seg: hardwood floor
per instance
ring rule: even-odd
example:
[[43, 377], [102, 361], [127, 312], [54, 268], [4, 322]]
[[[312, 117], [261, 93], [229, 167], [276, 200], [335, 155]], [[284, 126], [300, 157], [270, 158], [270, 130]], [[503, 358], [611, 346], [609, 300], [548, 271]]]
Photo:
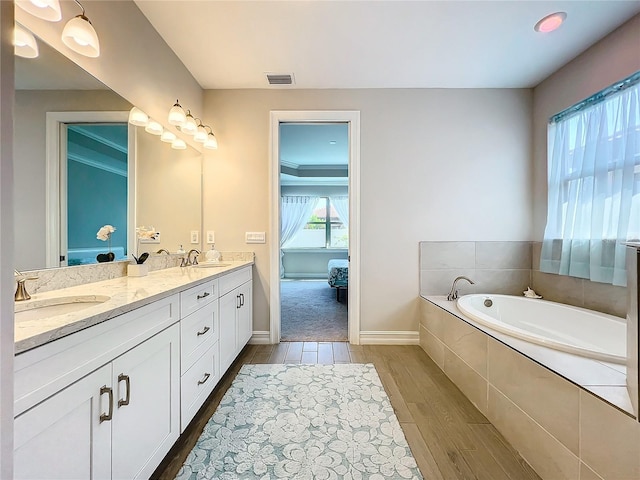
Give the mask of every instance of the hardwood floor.
[[241, 353], [192, 422], [151, 478], [161, 480], [174, 478], [228, 388], [243, 364], [270, 363], [374, 363], [423, 476], [427, 480], [539, 480], [540, 478], [508, 443], [483, 414], [478, 411], [425, 353], [419, 346], [357, 346], [342, 342], [292, 342], [275, 345], [248, 345]]

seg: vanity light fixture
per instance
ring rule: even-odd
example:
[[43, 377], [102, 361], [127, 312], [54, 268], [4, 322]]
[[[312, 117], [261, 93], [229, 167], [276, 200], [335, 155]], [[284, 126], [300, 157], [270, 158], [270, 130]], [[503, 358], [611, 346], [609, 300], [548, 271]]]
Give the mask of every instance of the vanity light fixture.
[[209, 132], [203, 146], [205, 148], [214, 150], [218, 148], [218, 143], [216, 138], [212, 131], [211, 127], [205, 126], [209, 128]]
[[149, 118], [143, 111], [136, 107], [133, 107], [130, 111], [128, 122], [132, 124], [138, 126], [146, 127], [149, 122]]
[[544, 33], [548, 33], [553, 31], [560, 27], [566, 18], [567, 16], [566, 12], [555, 12], [544, 17], [535, 24], [534, 29], [537, 32]]
[[208, 133], [205, 127], [200, 119], [198, 119], [198, 126], [195, 134], [194, 135], [194, 141], [201, 143], [205, 143], [208, 137]]
[[178, 150], [182, 150], [186, 149], [186, 144], [184, 140], [177, 138], [172, 142], [171, 148]]
[[194, 135], [197, 131], [197, 125], [194, 118], [191, 113], [190, 110], [187, 110], [186, 119], [184, 123], [181, 127], [182, 132], [190, 135]]
[[59, 0], [16, 0], [15, 4], [22, 9], [30, 14], [47, 21], [56, 22], [62, 19], [62, 14]]
[[178, 100], [170, 110], [169, 114], [168, 119], [169, 124], [177, 126], [182, 126], [186, 121], [186, 115]]
[[38, 57], [39, 53], [38, 45], [34, 36], [31, 32], [19, 24], [15, 24], [14, 29], [14, 51], [15, 55], [25, 58], [34, 58]]
[[160, 140], [167, 143], [172, 143], [177, 139], [176, 135], [169, 131], [165, 130], [161, 135]]
[[78, 53], [88, 57], [94, 58], [100, 56], [100, 49], [98, 36], [88, 17], [86, 17], [84, 8], [78, 0], [74, 0], [77, 5], [82, 9], [82, 13], [69, 20], [65, 26], [62, 33], [62, 40], [66, 46]]
[[145, 131], [153, 135], [162, 135], [164, 129], [160, 123], [152, 119], [149, 119], [149, 121], [145, 128]]

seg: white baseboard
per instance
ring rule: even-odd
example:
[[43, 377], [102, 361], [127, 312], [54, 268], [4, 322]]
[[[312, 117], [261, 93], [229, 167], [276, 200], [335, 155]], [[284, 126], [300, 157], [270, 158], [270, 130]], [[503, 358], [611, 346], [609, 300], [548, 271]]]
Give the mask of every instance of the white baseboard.
[[252, 337], [250, 339], [248, 343], [251, 344], [259, 344], [263, 345], [266, 344], [270, 344], [270, 332], [268, 331], [253, 331]]
[[361, 331], [359, 336], [360, 340], [360, 344], [381, 345], [419, 345], [419, 331]]

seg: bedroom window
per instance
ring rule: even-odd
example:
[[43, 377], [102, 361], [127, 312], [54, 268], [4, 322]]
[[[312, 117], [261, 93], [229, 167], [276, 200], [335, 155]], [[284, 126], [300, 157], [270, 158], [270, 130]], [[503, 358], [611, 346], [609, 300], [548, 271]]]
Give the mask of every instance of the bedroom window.
[[312, 212], [305, 225], [287, 245], [288, 248], [348, 248], [348, 224], [342, 221], [338, 213], [340, 206], [340, 197], [333, 198], [329, 197], [318, 197], [314, 206]]
[[548, 212], [540, 265], [541, 271], [583, 278], [616, 285], [626, 285], [625, 258], [625, 246], [620, 242], [640, 240], [640, 71], [633, 75], [551, 118], [548, 127]]

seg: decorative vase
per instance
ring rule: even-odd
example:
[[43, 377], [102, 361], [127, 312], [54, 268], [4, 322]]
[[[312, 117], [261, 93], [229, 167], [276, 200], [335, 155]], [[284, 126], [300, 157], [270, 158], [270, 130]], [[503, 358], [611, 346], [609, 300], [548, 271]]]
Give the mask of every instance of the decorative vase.
[[115, 255], [113, 252], [109, 252], [105, 254], [98, 254], [96, 258], [99, 263], [109, 262], [114, 261], [115, 257]]
[[149, 269], [147, 264], [128, 264], [127, 269], [127, 276], [138, 277], [145, 276], [149, 273]]

